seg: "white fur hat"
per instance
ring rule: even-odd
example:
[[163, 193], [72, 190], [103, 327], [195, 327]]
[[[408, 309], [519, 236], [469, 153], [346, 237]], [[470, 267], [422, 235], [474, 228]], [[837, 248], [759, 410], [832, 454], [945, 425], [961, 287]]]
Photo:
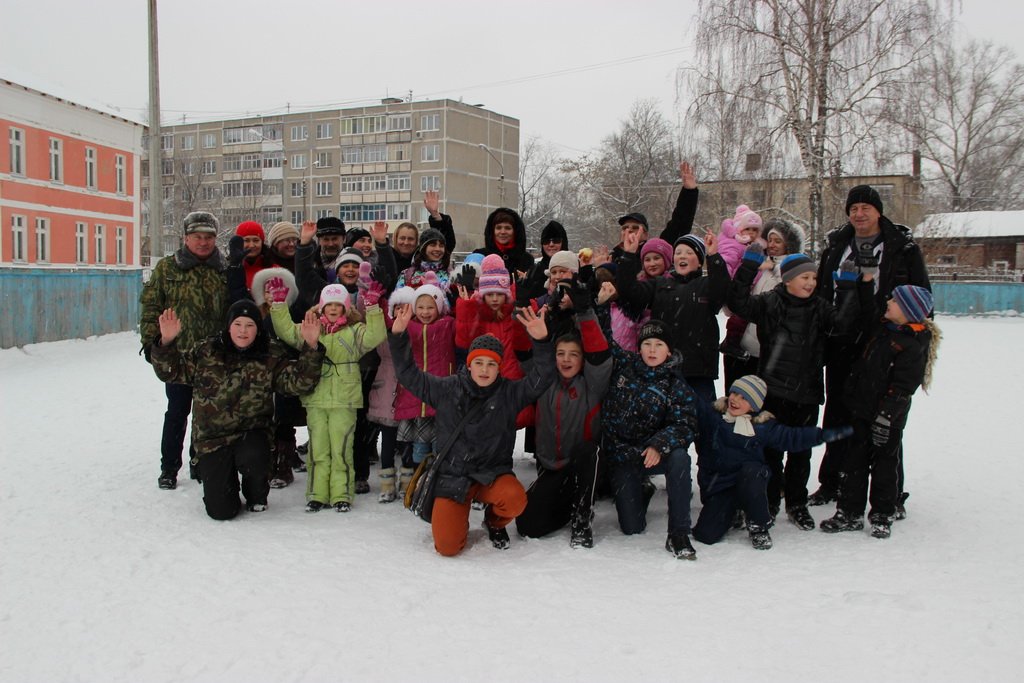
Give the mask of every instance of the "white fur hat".
[[254, 275], [251, 290], [253, 300], [258, 306], [262, 306], [266, 302], [264, 289], [268, 280], [276, 277], [280, 277], [288, 288], [285, 302], [289, 307], [294, 303], [298, 295], [298, 288], [293, 274], [285, 268], [266, 268], [259, 271]]

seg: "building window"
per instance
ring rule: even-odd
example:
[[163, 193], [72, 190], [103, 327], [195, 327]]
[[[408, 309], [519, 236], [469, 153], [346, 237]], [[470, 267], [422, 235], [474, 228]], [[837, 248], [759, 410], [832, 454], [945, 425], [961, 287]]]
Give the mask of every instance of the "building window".
[[122, 226], [118, 226], [116, 229], [116, 264], [121, 265], [125, 265], [125, 244], [126, 228]]
[[25, 136], [23, 130], [11, 127], [9, 130], [9, 149], [10, 173], [18, 175], [24, 175], [25, 171]]
[[318, 209], [316, 213], [316, 218], [317, 220], [328, 217], [332, 216], [332, 211], [329, 209]]
[[47, 263], [50, 259], [50, 240], [49, 219], [43, 218], [36, 218], [35, 223], [36, 249], [36, 262]]
[[786, 205], [791, 205], [796, 203], [796, 190], [790, 189], [785, 192], [783, 203]]
[[316, 197], [326, 197], [332, 194], [333, 187], [333, 183], [330, 181], [316, 181]]
[[957, 255], [941, 255], [937, 257], [935, 262], [940, 265], [957, 265]]
[[147, 187], [143, 187], [141, 191], [141, 200], [144, 202], [148, 202], [150, 197], [150, 189]]
[[410, 146], [408, 145], [391, 145], [388, 147], [389, 157], [389, 161], [403, 161], [411, 159]]
[[308, 137], [308, 127], [305, 125], [297, 125], [295, 126], [291, 126], [290, 133], [291, 131], [291, 141], [305, 141]]
[[125, 167], [126, 163], [126, 159], [124, 155], [115, 155], [115, 172], [116, 192], [123, 195], [126, 191], [126, 171]]
[[295, 181], [290, 183], [290, 197], [305, 197], [305, 187], [306, 181]]
[[306, 154], [293, 154], [291, 158], [291, 169], [305, 169], [307, 165]]
[[173, 134], [161, 134], [161, 150], [167, 151], [173, 149]]
[[331, 123], [317, 123], [315, 129], [316, 139], [330, 139], [332, 136], [332, 127]]
[[745, 160], [745, 166], [744, 170], [747, 172], [752, 172], [760, 170], [762, 166], [762, 155], [758, 153], [751, 153], [746, 155]]
[[225, 146], [231, 144], [238, 144], [243, 142], [243, 129], [239, 128], [232, 128], [223, 130], [223, 143]]
[[291, 222], [296, 225], [301, 225], [304, 220], [304, 216], [303, 211], [299, 210], [292, 210], [291, 213]]
[[105, 248], [104, 239], [105, 227], [101, 224], [96, 224], [95, 227], [94, 239], [95, 249], [95, 263], [102, 264], [105, 262], [104, 249]]
[[379, 203], [381, 204], [365, 204], [341, 205], [340, 217], [343, 221], [364, 222], [382, 221], [386, 220], [387, 212], [387, 204]]
[[86, 240], [87, 224], [82, 222], [77, 222], [76, 225], [75, 235], [76, 253], [76, 263], [83, 263], [87, 262], [87, 251]]
[[316, 156], [315, 166], [318, 168], [327, 168], [332, 166], [332, 154], [329, 152], [318, 152]]
[[421, 116], [420, 131], [433, 131], [440, 130], [440, 113], [434, 113]]
[[878, 192], [884, 206], [892, 205], [894, 203], [895, 191], [894, 185], [889, 184], [872, 185]]
[[440, 146], [436, 144], [422, 146], [421, 161], [426, 162], [436, 162], [440, 160]]
[[63, 178], [63, 155], [62, 153], [63, 145], [61, 140], [54, 138], [50, 138], [49, 143], [50, 180], [54, 182], [62, 182]]
[[285, 156], [283, 151], [277, 151], [275, 152], [265, 152], [263, 155], [262, 164], [263, 168], [282, 168], [284, 164]]
[[440, 190], [440, 185], [439, 176], [421, 176], [421, 192], [434, 191]]
[[411, 190], [411, 176], [407, 174], [401, 175], [391, 175], [387, 176], [387, 191], [407, 191]]
[[96, 189], [96, 149], [87, 147], [85, 150], [85, 183], [87, 188], [92, 189]]
[[204, 201], [216, 201], [218, 194], [218, 187], [206, 185], [201, 188], [201, 196]]
[[752, 190], [752, 198], [754, 207], [759, 209], [765, 207], [766, 191], [762, 189], [760, 190]]
[[263, 207], [262, 212], [263, 217], [262, 221], [264, 225], [271, 225], [281, 222], [283, 214], [282, 207], [278, 206], [274, 207]]
[[402, 115], [392, 115], [388, 117], [388, 131], [400, 131], [411, 130], [411, 114], [404, 114]]
[[216, 160], [204, 160], [202, 163], [202, 175], [213, 175], [217, 173], [216, 164]]
[[190, 151], [195, 149], [195, 136], [190, 134], [181, 137], [180, 141], [182, 150], [186, 150]]
[[16, 262], [22, 262], [26, 261], [26, 243], [27, 239], [26, 230], [26, 220], [24, 216], [16, 215], [12, 215], [12, 260]]
[[216, 133], [204, 133], [202, 139], [202, 146], [206, 149], [215, 148], [217, 144], [217, 138]]
[[410, 210], [410, 206], [407, 204], [387, 204], [387, 220], [398, 221], [402, 221], [409, 220]]
[[242, 156], [237, 154], [233, 155], [225, 155], [223, 158], [223, 166], [224, 172], [236, 172], [242, 170]]
[[174, 199], [174, 185], [166, 185], [162, 187], [163, 200], [170, 201]]
[[343, 119], [341, 122], [341, 135], [352, 135], [376, 133], [385, 131], [387, 126], [387, 117], [382, 115]]
[[172, 159], [161, 159], [161, 176], [174, 176], [174, 163]]
[[262, 181], [256, 180], [251, 180], [247, 181], [236, 181], [223, 183], [222, 190], [222, 196], [226, 198], [231, 197], [247, 197], [262, 196], [263, 192]]

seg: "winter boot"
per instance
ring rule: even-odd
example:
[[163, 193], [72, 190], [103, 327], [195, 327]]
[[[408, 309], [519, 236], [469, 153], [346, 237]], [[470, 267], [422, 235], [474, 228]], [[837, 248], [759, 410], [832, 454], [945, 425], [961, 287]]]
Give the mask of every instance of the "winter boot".
[[352, 507], [350, 503], [346, 501], [339, 501], [333, 505], [334, 510], [339, 513], [346, 513], [350, 511]]
[[574, 513], [571, 520], [570, 535], [570, 547], [575, 548], [593, 548], [593, 539], [592, 526], [593, 512], [589, 513]]
[[484, 527], [487, 531], [489, 539], [495, 549], [504, 550], [510, 548], [510, 539], [506, 529], [504, 528], [496, 528], [489, 526], [485, 520], [483, 524]]
[[738, 508], [734, 513], [733, 521], [731, 527], [734, 530], [741, 530], [747, 527], [744, 510]]
[[307, 470], [306, 458], [308, 454], [308, 441], [307, 443], [297, 446], [293, 457], [291, 461], [291, 465], [294, 472], [306, 472]]
[[810, 506], [821, 506], [837, 500], [837, 492], [833, 489], [821, 485], [818, 490], [811, 494], [808, 498], [807, 505]]
[[399, 473], [399, 483], [398, 490], [399, 494], [404, 494], [407, 489], [415, 471], [414, 468], [402, 466]]
[[691, 543], [687, 534], [674, 534], [670, 533], [667, 538], [665, 548], [678, 559], [696, 560], [696, 553]]
[[769, 531], [768, 526], [764, 526], [750, 523], [747, 527], [749, 538], [753, 548], [757, 550], [766, 550], [773, 548], [773, 543]]
[[813, 530], [816, 524], [813, 518], [810, 514], [806, 506], [796, 506], [798, 507], [787, 508], [786, 512], [788, 517], [792, 523], [802, 530]]
[[895, 508], [895, 513], [893, 516], [893, 520], [903, 520], [907, 518], [907, 513], [905, 505], [906, 502], [909, 497], [909, 493], [904, 492], [899, 495]]
[[172, 490], [176, 489], [177, 481], [177, 476], [175, 472], [167, 471], [163, 471], [158, 478], [158, 487], [163, 490]]
[[390, 503], [396, 500], [397, 496], [395, 485], [395, 469], [392, 467], [379, 470], [380, 488], [380, 493], [378, 499], [378, 503]]
[[863, 530], [864, 526], [863, 516], [847, 513], [838, 508], [835, 514], [832, 518], [823, 520], [820, 524], [821, 530], [830, 533], [836, 533], [844, 531], [856, 531]]
[[253, 512], [261, 512], [266, 511], [268, 507], [266, 503], [247, 503], [247, 507], [248, 511]]
[[275, 445], [274, 459], [269, 484], [271, 488], [279, 489], [286, 487], [294, 481], [294, 474], [291, 465], [291, 460], [294, 455], [294, 452], [290, 443], [283, 441], [277, 441]]
[[871, 524], [871, 536], [878, 539], [888, 539], [891, 535], [892, 517], [878, 513], [870, 513], [869, 520]]
[[319, 501], [313, 500], [309, 500], [305, 508], [305, 512], [310, 513], [314, 513], [318, 512], [327, 506], [326, 504]]
[[366, 480], [355, 480], [355, 494], [365, 494], [370, 492], [370, 486]]

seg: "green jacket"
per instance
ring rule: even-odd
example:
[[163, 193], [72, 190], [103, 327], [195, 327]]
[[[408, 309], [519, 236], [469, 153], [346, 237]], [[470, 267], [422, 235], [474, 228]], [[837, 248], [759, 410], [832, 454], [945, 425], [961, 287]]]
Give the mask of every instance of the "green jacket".
[[[363, 395], [359, 359], [386, 339], [387, 332], [382, 311], [377, 305], [366, 307], [366, 323], [349, 324], [333, 334], [321, 334], [320, 342], [326, 349], [326, 357], [321, 374], [321, 380], [312, 394], [300, 397], [304, 406], [318, 408], [333, 408], [340, 407], [357, 409], [363, 407]], [[298, 325], [292, 322], [286, 304], [274, 304], [271, 308], [271, 317], [275, 332], [280, 339], [291, 346], [299, 349], [302, 343]]]
[[283, 346], [275, 341], [263, 347], [240, 351], [226, 344], [222, 337], [214, 337], [190, 351], [179, 349], [176, 340], [166, 346], [154, 345], [151, 350], [151, 359], [156, 375], [164, 382], [191, 385], [193, 389], [192, 421], [193, 439], [197, 457], [228, 445], [238, 440], [249, 430], [264, 430], [269, 440], [272, 436], [274, 409], [274, 392], [291, 395], [306, 394], [313, 390], [320, 378], [320, 369], [324, 359], [323, 347], [302, 349], [297, 360], [292, 360]]
[[140, 332], [143, 351], [147, 355], [159, 337], [159, 317], [166, 308], [173, 308], [182, 324], [181, 333], [175, 342], [184, 350], [191, 349], [208, 338], [217, 335], [223, 327], [229, 302], [224, 262], [217, 250], [205, 261], [200, 261], [183, 246], [176, 253], [160, 260], [155, 267], [149, 280], [144, 286], [140, 295]]

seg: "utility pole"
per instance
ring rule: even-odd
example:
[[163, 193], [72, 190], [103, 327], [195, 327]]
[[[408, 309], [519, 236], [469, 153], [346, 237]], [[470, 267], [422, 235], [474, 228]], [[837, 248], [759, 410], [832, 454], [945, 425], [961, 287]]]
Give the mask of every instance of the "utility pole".
[[158, 236], [158, 245], [162, 245], [163, 205], [159, 87], [158, 36], [157, 17], [157, 0], [148, 0], [149, 38], [149, 202], [149, 220], [146, 232], [143, 236], [144, 249], [141, 255], [143, 259], [149, 258], [151, 265], [154, 252], [154, 237]]
[[480, 143], [477, 145], [482, 149], [498, 164], [500, 171], [498, 186], [499, 190], [499, 205], [503, 207], [504, 205], [504, 181], [505, 177], [503, 163], [492, 151], [486, 144]]

